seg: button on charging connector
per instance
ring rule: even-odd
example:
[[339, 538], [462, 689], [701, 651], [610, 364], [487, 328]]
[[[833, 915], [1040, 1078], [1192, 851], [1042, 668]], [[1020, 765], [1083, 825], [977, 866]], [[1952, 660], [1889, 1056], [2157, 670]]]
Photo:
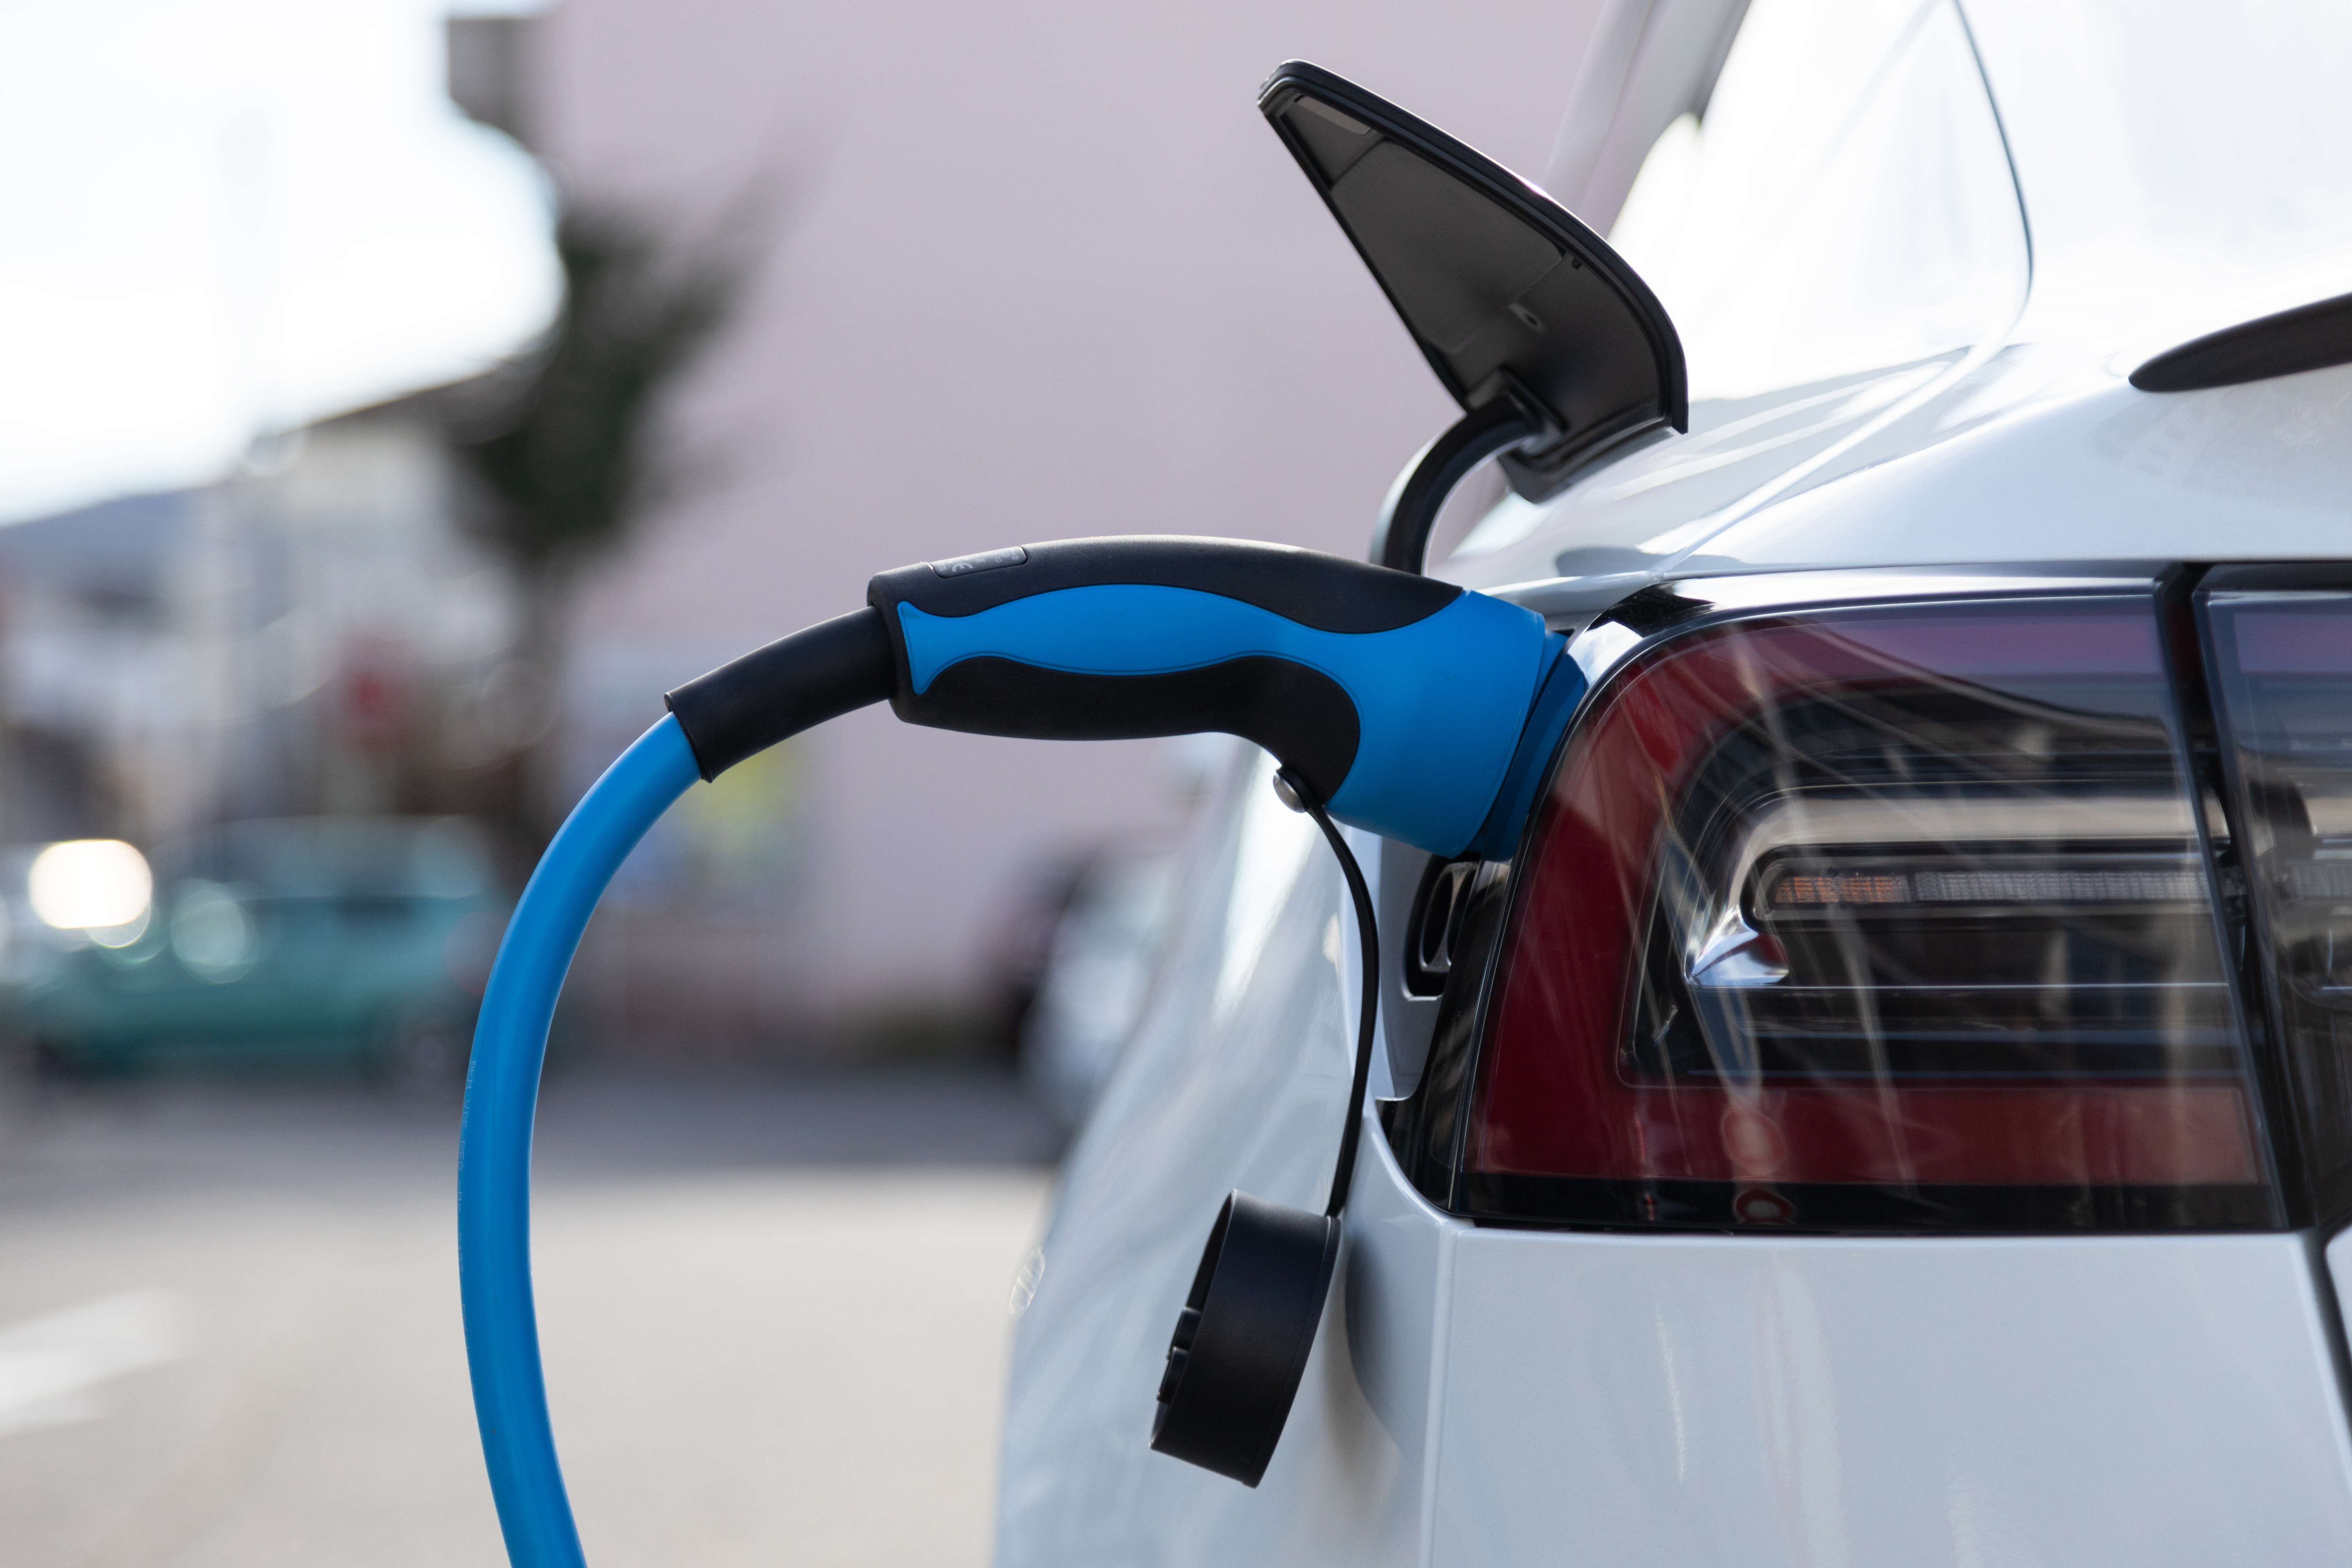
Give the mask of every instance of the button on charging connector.
[[980, 573], [1024, 563], [1028, 558], [1026, 550], [1018, 545], [930, 563], [930, 571], [942, 579], [959, 578]]

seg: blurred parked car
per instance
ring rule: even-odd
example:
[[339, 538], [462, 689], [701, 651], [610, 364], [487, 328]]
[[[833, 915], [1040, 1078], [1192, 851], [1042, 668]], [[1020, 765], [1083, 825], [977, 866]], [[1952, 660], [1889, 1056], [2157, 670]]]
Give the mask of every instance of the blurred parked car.
[[1079, 1126], [1142, 1008], [1168, 914], [1176, 868], [1175, 858], [1160, 849], [1128, 846], [1104, 849], [1085, 864], [1054, 932], [1035, 1000], [1024, 1021], [1019, 1047], [1023, 1071], [1034, 1093], [1066, 1128]]
[[348, 1064], [404, 1084], [455, 1083], [462, 1075], [476, 1010], [506, 910], [480, 837], [459, 820], [278, 819], [232, 824], [159, 848], [150, 867], [131, 846], [106, 840], [49, 846], [28, 859], [22, 903], [10, 900], [16, 1029], [49, 1069], [115, 1071], [164, 1062]]

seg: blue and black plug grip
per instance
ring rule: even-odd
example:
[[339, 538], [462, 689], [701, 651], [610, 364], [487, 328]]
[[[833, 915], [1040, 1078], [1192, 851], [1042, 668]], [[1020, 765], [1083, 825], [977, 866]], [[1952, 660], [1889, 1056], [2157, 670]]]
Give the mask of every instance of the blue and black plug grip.
[[902, 720], [936, 728], [1036, 739], [1092, 740], [1226, 731], [1257, 742], [1314, 791], [1334, 817], [1443, 855], [1471, 846], [1496, 803], [1531, 709], [1561, 646], [1533, 612], [1444, 583], [1313, 552], [1255, 542], [1181, 537], [1127, 537], [1016, 547], [881, 574], [867, 590], [890, 646], [892, 708]]
[[1447, 857], [1480, 842], [1560, 644], [1534, 612], [1444, 583], [1305, 550], [1254, 542], [1183, 537], [1120, 537], [1020, 546], [883, 573], [868, 584], [869, 609], [808, 628], [675, 690], [667, 698], [706, 779], [784, 737], [856, 707], [887, 699], [901, 720], [935, 728], [1022, 738], [1094, 741], [1223, 731], [1257, 742], [1311, 788], [1336, 818]]

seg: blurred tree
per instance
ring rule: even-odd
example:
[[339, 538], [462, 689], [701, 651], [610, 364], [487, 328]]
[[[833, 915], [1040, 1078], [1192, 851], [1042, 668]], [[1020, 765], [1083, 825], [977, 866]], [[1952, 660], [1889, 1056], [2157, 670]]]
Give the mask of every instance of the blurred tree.
[[[528, 749], [548, 731], [560, 686], [566, 612], [582, 567], [621, 545], [649, 511], [683, 488], [684, 473], [660, 424], [663, 400], [730, 320], [747, 270], [740, 247], [679, 245], [635, 215], [609, 206], [576, 205], [561, 219], [555, 237], [566, 290], [555, 321], [534, 349], [480, 383], [457, 433], [456, 451], [480, 490], [476, 530], [509, 564], [520, 600], [520, 676], [530, 695], [519, 706], [538, 715], [515, 739]], [[549, 803], [526, 765], [517, 782], [513, 825], [531, 837], [544, 837]]]

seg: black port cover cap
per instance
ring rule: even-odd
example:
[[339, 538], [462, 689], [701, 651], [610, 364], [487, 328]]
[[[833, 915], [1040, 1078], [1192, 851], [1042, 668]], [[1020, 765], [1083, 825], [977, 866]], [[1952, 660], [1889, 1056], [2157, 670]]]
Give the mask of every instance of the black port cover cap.
[[1150, 1447], [1255, 1488], [1271, 1459], [1298, 1388], [1329, 1289], [1342, 1229], [1340, 1219], [1279, 1205], [1236, 1192], [1229, 1195], [1212, 1231], [1167, 1356]]

